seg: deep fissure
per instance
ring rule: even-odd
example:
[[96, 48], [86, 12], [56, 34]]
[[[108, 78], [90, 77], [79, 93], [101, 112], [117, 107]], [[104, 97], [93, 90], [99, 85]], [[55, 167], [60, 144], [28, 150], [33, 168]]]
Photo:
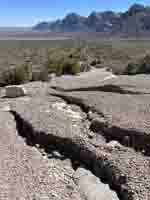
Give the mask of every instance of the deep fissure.
[[[47, 154], [56, 151], [60, 152], [64, 157], [69, 158], [72, 162], [72, 167], [76, 170], [79, 166], [83, 165], [88, 169], [93, 172], [96, 176], [100, 178], [102, 182], [108, 184], [112, 190], [116, 192], [121, 200], [125, 200], [127, 199], [132, 200], [132, 196], [131, 192], [125, 189], [123, 191], [121, 185], [125, 183], [127, 178], [121, 176], [118, 180], [114, 180], [114, 175], [110, 165], [110, 168], [101, 157], [97, 158], [95, 153], [89, 149], [95, 148], [94, 151], [96, 151], [96, 147], [95, 147], [89, 142], [90, 148], [87, 148], [86, 143], [80, 144], [80, 138], [77, 138], [74, 140], [67, 138], [62, 138], [58, 136], [51, 134], [47, 135], [46, 133], [42, 132], [37, 132], [39, 131], [34, 129], [30, 123], [22, 118], [18, 113], [13, 110], [9, 112], [14, 116], [16, 123], [17, 129], [20, 136], [26, 140], [27, 145], [35, 146], [38, 144], [40, 148], [44, 149]], [[88, 115], [89, 111], [95, 113], [103, 119], [106, 120], [104, 114], [96, 111], [94, 108], [89, 107], [79, 100], [75, 98], [66, 96], [62, 94], [50, 94], [56, 96], [64, 100], [68, 104], [76, 105], [80, 107], [83, 112], [86, 113], [87, 119], [90, 123], [89, 130], [96, 134], [101, 134], [106, 140], [106, 144], [114, 140], [118, 141], [121, 144], [130, 148], [132, 148], [138, 151], [143, 151], [143, 145], [140, 149], [136, 148], [137, 144], [132, 144], [132, 140], [134, 141], [134, 137], [136, 137], [137, 132], [131, 139], [130, 132], [125, 132], [127, 130], [118, 129], [118, 127], [114, 127], [113, 126], [111, 130], [107, 125], [107, 121], [102, 123], [97, 121], [95, 125], [95, 119], [91, 119]], [[148, 146], [144, 146], [145, 155], [148, 155]], [[123, 139], [126, 135], [129, 140], [127, 144]], [[124, 133], [118, 137], [118, 134], [114, 134], [118, 131]], [[110, 178], [110, 174], [113, 176]], [[138, 141], [141, 142], [141, 140]]]
[[94, 119], [95, 118], [91, 119], [88, 117], [87, 117], [91, 124], [90, 129], [93, 132], [97, 134], [102, 134], [102, 135], [106, 140], [108, 142], [115, 140], [122, 144], [122, 145], [127, 147], [129, 148], [133, 148], [135, 151], [140, 152], [144, 155], [146, 156], [150, 156], [150, 137], [141, 132], [139, 133], [138, 131], [134, 130], [128, 130], [115, 126], [109, 127], [107, 120], [105, 116], [102, 112], [99, 112], [92, 107], [90, 107], [86, 105], [80, 100], [76, 98], [69, 96], [64, 95], [66, 94], [51, 94], [51, 95], [62, 98], [64, 100], [69, 104], [74, 104], [79, 106], [82, 110], [84, 112], [88, 115], [89, 111], [91, 111], [100, 117], [100, 118], [104, 119], [102, 122]]
[[[74, 169], [77, 169], [79, 165], [85, 166], [88, 169], [93, 172], [96, 176], [100, 178], [102, 182], [109, 185], [111, 189], [115, 191], [117, 194], [120, 200], [125, 200], [128, 195], [130, 196], [127, 191], [121, 191], [121, 187], [120, 183], [114, 182], [107, 176], [111, 171], [111, 169], [109, 169], [102, 163], [104, 159], [97, 159], [94, 153], [87, 148], [85, 144], [81, 145], [81, 144], [77, 142], [81, 138], [77, 138], [76, 142], [69, 140], [71, 139], [64, 138], [60, 138], [56, 136], [50, 135], [46, 135], [45, 133], [39, 132], [37, 132], [37, 130], [35, 135], [35, 130], [33, 130], [32, 125], [23, 119], [14, 111], [10, 111], [10, 113], [14, 116], [16, 123], [18, 134], [26, 140], [27, 145], [31, 146], [35, 146], [38, 144], [40, 148], [44, 149], [46, 153], [49, 153], [56, 150], [57, 151], [61, 153], [65, 157], [71, 159], [72, 163]], [[96, 168], [100, 169], [98, 173], [96, 172]], [[95, 148], [92, 146], [91, 144], [91, 148]]]

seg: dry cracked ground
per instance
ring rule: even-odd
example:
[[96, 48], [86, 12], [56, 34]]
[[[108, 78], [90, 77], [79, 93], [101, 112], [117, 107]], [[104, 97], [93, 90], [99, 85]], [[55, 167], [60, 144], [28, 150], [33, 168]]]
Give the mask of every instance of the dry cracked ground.
[[115, 77], [111, 73], [104, 70], [95, 70], [75, 77], [67, 76], [54, 78], [48, 83], [36, 82], [23, 85], [26, 91], [26, 96], [14, 98], [8, 98], [5, 94], [5, 88], [1, 88], [0, 107], [0, 199], [9, 200], [84, 200], [150, 200], [150, 79], [148, 75], [128, 76], [121, 76]]

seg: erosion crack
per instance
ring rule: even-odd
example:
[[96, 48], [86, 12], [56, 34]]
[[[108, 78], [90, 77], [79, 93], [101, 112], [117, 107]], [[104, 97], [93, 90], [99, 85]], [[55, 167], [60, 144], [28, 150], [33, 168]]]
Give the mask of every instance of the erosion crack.
[[108, 92], [122, 94], [138, 95], [143, 94], [148, 94], [150, 93], [140, 92], [136, 92], [124, 89], [119, 86], [115, 85], [108, 84], [108, 85], [90, 87], [77, 88], [73, 89], [65, 89], [58, 87], [52, 87], [52, 89], [54, 89], [58, 91], [67, 92], [71, 92], [84, 91], [82, 92], [87, 91], [93, 91]]
[[[83, 140], [83, 138], [78, 137], [68, 138], [63, 138], [56, 136], [52, 134], [47, 134], [43, 132], [39, 132], [33, 129], [32, 125], [28, 122], [23, 119], [22, 118], [18, 113], [14, 111], [10, 111], [10, 113], [14, 116], [16, 123], [17, 128], [19, 135], [26, 139], [27, 144], [30, 145], [34, 146], [38, 143], [41, 148], [44, 148], [46, 152], [53, 151], [51, 150], [56, 150], [60, 152], [64, 155], [72, 160], [73, 162], [78, 160], [79, 162], [83, 164], [95, 174], [100, 178], [101, 178], [107, 182], [110, 186], [118, 195], [120, 199], [125, 200], [126, 200], [129, 196], [132, 200], [130, 191], [122, 189], [122, 185], [126, 184], [126, 179], [122, 180], [122, 172], [117, 168], [111, 164], [108, 164], [109, 162], [108, 158], [106, 158], [107, 153], [103, 152], [103, 150], [102, 150], [98, 153], [97, 154], [97, 149], [87, 141]], [[116, 171], [120, 173], [116, 174]], [[120, 174], [119, 176], [117, 175]]]
[[109, 126], [107, 122], [102, 122], [101, 120], [93, 119], [93, 121], [91, 123], [90, 130], [94, 132], [102, 134], [104, 138], [105, 137], [107, 141], [108, 142], [109, 142], [113, 140], [116, 140], [123, 145], [127, 147], [129, 147], [141, 152], [145, 155], [148, 156], [150, 155], [150, 136], [138, 131], [134, 130], [128, 130], [115, 126]]
[[68, 103], [69, 104], [73, 104], [78, 106], [82, 109], [83, 113], [84, 111], [87, 115], [89, 111], [95, 112], [102, 117], [105, 118], [104, 114], [101, 112], [97, 112], [94, 107], [91, 107], [83, 103], [81, 99], [74, 97], [64, 95], [66, 94], [58, 93], [50, 93], [50, 95], [61, 98], [62, 99]]
[[62, 98], [64, 100], [68, 103], [74, 104], [80, 106], [81, 109], [87, 114], [90, 112], [96, 113], [97, 116], [98, 114], [98, 118], [99, 119], [95, 118], [90, 119], [88, 116], [88, 120], [92, 122], [91, 123], [90, 130], [96, 133], [97, 134], [101, 134], [106, 138], [107, 142], [110, 142], [112, 140], [116, 140], [123, 145], [127, 147], [133, 148], [134, 150], [142, 152], [144, 155], [149, 156], [150, 154], [150, 136], [145, 134], [143, 131], [143, 133], [136, 130], [129, 130], [114, 126], [109, 125], [108, 121], [106, 117], [103, 113], [98, 111], [93, 107], [91, 107], [87, 105], [80, 99], [76, 97], [68, 96], [62, 93], [53, 93], [55, 94], [51, 94], [51, 95]]

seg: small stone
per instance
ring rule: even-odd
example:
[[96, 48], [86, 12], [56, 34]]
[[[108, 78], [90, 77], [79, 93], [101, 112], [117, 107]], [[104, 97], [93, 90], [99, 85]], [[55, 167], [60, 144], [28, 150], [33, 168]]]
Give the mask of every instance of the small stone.
[[108, 143], [107, 142], [107, 146], [113, 149], [114, 148], [120, 148], [121, 146], [121, 144], [117, 141], [113, 140], [115, 141], [112, 141]]
[[56, 74], [54, 73], [50, 73], [48, 76], [49, 80], [50, 80], [56, 77]]
[[5, 97], [11, 98], [22, 97], [27, 95], [26, 89], [22, 86], [12, 85], [13, 86], [9, 86], [5, 87]]
[[34, 145], [37, 147], [35, 148], [40, 148], [40, 145], [38, 144]]
[[93, 115], [92, 111], [89, 111], [88, 113], [88, 117], [91, 121], [93, 118], [93, 117], [92, 113]]
[[49, 197], [47, 196], [43, 196], [39, 195], [34, 197], [33, 196], [32, 200], [49, 200]]
[[63, 156], [57, 151], [55, 151], [51, 154], [56, 157], [61, 158]]
[[88, 131], [88, 138], [91, 139], [94, 137], [94, 133], [90, 131], [89, 133]]

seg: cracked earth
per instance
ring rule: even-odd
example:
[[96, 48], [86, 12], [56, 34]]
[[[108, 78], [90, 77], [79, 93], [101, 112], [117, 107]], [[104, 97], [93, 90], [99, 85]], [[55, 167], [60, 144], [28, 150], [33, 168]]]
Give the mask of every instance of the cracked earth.
[[7, 98], [1, 92], [0, 105], [0, 199], [9, 200], [45, 200], [49, 199], [54, 200], [84, 199], [91, 200], [105, 199], [120, 200], [150, 200], [150, 133], [150, 128], [149, 124], [150, 114], [150, 103], [149, 77], [142, 75], [132, 77], [124, 76], [113, 77], [111, 73], [104, 70], [97, 70], [90, 74], [89, 72], [77, 77], [63, 77], [55, 78], [49, 83], [36, 82], [23, 85], [27, 92], [27, 96], [15, 98]]

